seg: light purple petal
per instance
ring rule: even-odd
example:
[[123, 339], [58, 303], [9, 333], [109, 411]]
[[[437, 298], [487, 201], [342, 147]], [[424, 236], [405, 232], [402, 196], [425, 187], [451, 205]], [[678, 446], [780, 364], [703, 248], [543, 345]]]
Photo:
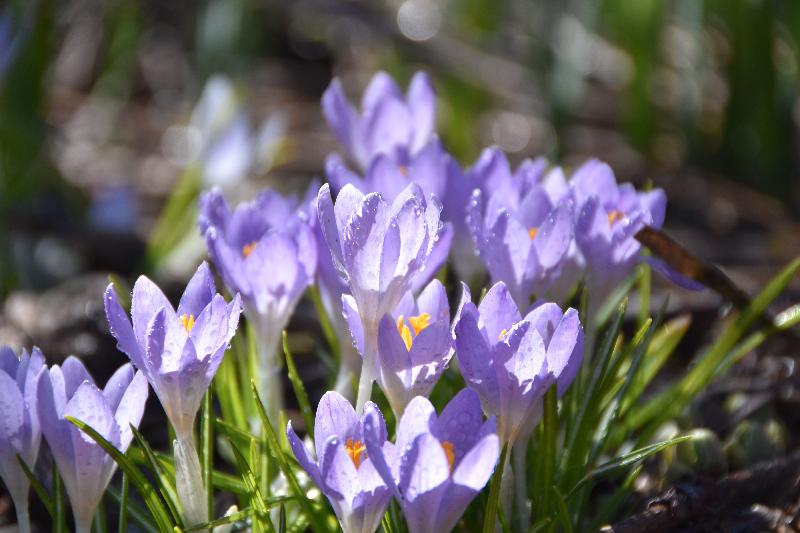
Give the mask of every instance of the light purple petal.
[[206, 262], [202, 262], [190, 280], [181, 298], [177, 312], [178, 316], [187, 315], [198, 317], [202, 311], [211, 301], [216, 291], [213, 276]]
[[137, 368], [143, 369], [145, 367], [140, 346], [138, 341], [135, 335], [129, 318], [119, 303], [113, 284], [109, 284], [106, 289], [104, 299], [105, 311], [110, 331], [117, 341], [117, 348], [126, 354]]
[[417, 72], [413, 77], [409, 86], [407, 99], [413, 120], [411, 150], [416, 151], [426, 144], [434, 130], [436, 103], [436, 96], [429, 76], [423, 72]]
[[322, 397], [317, 407], [314, 436], [318, 462], [321, 468], [325, 461], [324, 452], [327, 441], [333, 437], [337, 437], [344, 446], [348, 438], [360, 440], [359, 429], [359, 422], [354, 409], [348, 400], [336, 392], [328, 391]]
[[423, 433], [414, 439], [409, 448], [403, 450], [403, 457], [401, 461], [399, 488], [403, 496], [401, 503], [408, 526], [410, 531], [433, 533], [437, 531], [435, 526], [437, 517], [450, 484], [450, 467], [444, 450], [438, 440], [429, 433]]
[[297, 435], [292, 426], [289, 420], [286, 432], [288, 441], [297, 460], [300, 465], [309, 475], [321, 490], [323, 487], [319, 469], [316, 463], [312, 459], [304, 443]]

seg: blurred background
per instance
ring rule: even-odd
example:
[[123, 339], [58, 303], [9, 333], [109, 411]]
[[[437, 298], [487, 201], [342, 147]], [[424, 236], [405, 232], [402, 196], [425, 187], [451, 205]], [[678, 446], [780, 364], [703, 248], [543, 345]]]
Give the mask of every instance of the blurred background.
[[[438, 132], [464, 166], [470, 166], [485, 145], [498, 144], [515, 160], [542, 155], [572, 168], [590, 156], [612, 164], [619, 179], [665, 187], [671, 203], [665, 230], [705, 259], [720, 263], [733, 278], [751, 292], [800, 248], [800, 2], [773, 0], [383, 0], [217, 0], [212, 2], [92, 0], [6, 0], [0, 8], [0, 302], [0, 342], [18, 346], [36, 343], [51, 357], [114, 352], [102, 313], [101, 295], [109, 270], [127, 278], [146, 272], [166, 284], [184, 281], [205, 253], [195, 225], [196, 194], [213, 185], [223, 186], [231, 200], [244, 199], [264, 185], [300, 193], [322, 171], [324, 156], [337, 147], [320, 113], [319, 98], [333, 76], [339, 76], [354, 102], [376, 70], [387, 70], [404, 86], [417, 68], [429, 71], [438, 93]], [[684, 305], [700, 305], [719, 305], [707, 297], [682, 295]]]

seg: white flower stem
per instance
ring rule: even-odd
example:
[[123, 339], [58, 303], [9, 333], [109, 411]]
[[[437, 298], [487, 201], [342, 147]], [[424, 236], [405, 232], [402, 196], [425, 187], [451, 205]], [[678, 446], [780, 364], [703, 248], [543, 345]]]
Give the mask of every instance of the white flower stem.
[[176, 490], [182, 508], [184, 521], [189, 526], [200, 524], [208, 521], [208, 513], [206, 493], [198, 454], [192, 436], [180, 438], [173, 441], [176, 484]]
[[22, 491], [16, 495], [12, 495], [12, 499], [15, 507], [17, 522], [17, 526], [19, 533], [30, 533], [31, 530], [30, 525], [28, 491], [26, 486], [26, 490]]
[[91, 528], [93, 520], [93, 515], [89, 514], [88, 516], [83, 516], [75, 515], [75, 533], [91, 533]]
[[359, 416], [363, 413], [364, 405], [370, 400], [371, 396], [372, 387], [375, 377], [374, 373], [377, 362], [377, 325], [364, 327], [364, 358], [362, 362], [361, 374], [359, 382], [357, 397], [356, 411]]
[[280, 332], [274, 332], [268, 325], [265, 327], [255, 326], [257, 340], [258, 367], [256, 371], [258, 392], [268, 417], [274, 428], [278, 428], [279, 420], [279, 415], [284, 406], [283, 401], [283, 387], [281, 377], [281, 367], [278, 363], [276, 355], [280, 345], [281, 336]]

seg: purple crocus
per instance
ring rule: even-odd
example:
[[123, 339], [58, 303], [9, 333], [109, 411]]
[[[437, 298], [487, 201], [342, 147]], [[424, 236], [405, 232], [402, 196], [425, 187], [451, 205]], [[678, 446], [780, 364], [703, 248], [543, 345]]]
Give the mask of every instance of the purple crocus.
[[[396, 416], [400, 417], [409, 401], [416, 395], [427, 396], [430, 392], [447, 366], [452, 356], [452, 343], [450, 335], [450, 323], [449, 306], [444, 286], [437, 280], [433, 280], [416, 299], [410, 291], [406, 294], [391, 314], [384, 315], [378, 327], [378, 368], [377, 381], [384, 392]], [[351, 330], [357, 332], [361, 325], [351, 297], [345, 297], [345, 316], [352, 325]], [[358, 339], [355, 344], [363, 347], [363, 340]]]
[[276, 353], [280, 344], [281, 333], [285, 328], [303, 292], [313, 283], [317, 264], [317, 248], [313, 232], [309, 224], [309, 199], [299, 203], [294, 197], [286, 198], [274, 191], [261, 191], [253, 201], [239, 204], [232, 212], [220, 190], [215, 188], [201, 196], [199, 226], [204, 235], [211, 258], [229, 290], [240, 294], [244, 303], [244, 311], [258, 338], [257, 346], [259, 355], [259, 391], [271, 418], [276, 420], [282, 405], [283, 398]]
[[377, 472], [366, 450], [364, 438], [364, 424], [367, 417], [373, 422], [375, 445], [390, 454], [394, 452], [392, 444], [386, 442], [387, 432], [383, 417], [376, 405], [369, 401], [365, 406], [364, 415], [359, 419], [350, 403], [338, 393], [330, 391], [324, 394], [317, 407], [314, 432], [316, 462], [311, 456], [303, 442], [295, 432], [290, 421], [287, 428], [287, 436], [295, 457], [329, 501], [345, 533], [372, 533], [377, 529], [392, 496], [391, 492]]
[[393, 311], [403, 296], [409, 290], [414, 275], [424, 268], [441, 231], [440, 215], [441, 205], [433, 195], [427, 200], [419, 185], [411, 184], [389, 204], [379, 193], [363, 194], [350, 184], [342, 188], [334, 206], [329, 185], [325, 183], [319, 191], [317, 208], [321, 228], [337, 269], [346, 279], [360, 318], [364, 341], [362, 374], [359, 386], [359, 399], [357, 403], [359, 412], [369, 397], [372, 383], [376, 375], [378, 323], [384, 315]]
[[118, 342], [118, 348], [128, 356], [135, 367], [143, 372], [162, 404], [179, 440], [191, 439], [193, 424], [202, 399], [237, 328], [241, 307], [238, 293], [229, 304], [218, 294], [208, 265], [203, 262], [188, 284], [176, 311], [161, 290], [145, 276], [139, 276], [132, 292], [131, 321], [119, 303], [113, 285], [108, 286], [105, 293], [105, 310], [111, 332]]
[[613, 287], [626, 276], [640, 259], [641, 244], [635, 239], [636, 233], [646, 225], [659, 229], [663, 224], [666, 205], [666, 197], [662, 189], [656, 189], [646, 192], [639, 192], [629, 183], [617, 184], [613, 171], [608, 165], [597, 160], [590, 160], [580, 167], [573, 175], [570, 181], [570, 190], [576, 206], [575, 238], [587, 265], [587, 282], [594, 300], [599, 304]]
[[[457, 162], [443, 148], [439, 140], [435, 138], [415, 155], [407, 159], [401, 159], [385, 154], [380, 154], [374, 157], [362, 177], [350, 170], [336, 153], [329, 155], [326, 164], [326, 175], [335, 193], [349, 183], [364, 193], [378, 192], [388, 201], [393, 200], [413, 182], [418, 184], [426, 196], [434, 195], [439, 199], [447, 198], [447, 186], [461, 171]], [[412, 290], [418, 293], [446, 262], [449, 254], [455, 223], [444, 218], [445, 210], [442, 214], [445, 223], [423, 271], [417, 272], [412, 281]], [[460, 214], [463, 218], [463, 206]]]
[[364, 427], [367, 449], [378, 472], [392, 491], [402, 508], [410, 533], [437, 533], [451, 531], [472, 499], [483, 489], [493, 473], [499, 457], [500, 445], [493, 418], [484, 422], [478, 396], [472, 389], [464, 389], [451, 400], [438, 417], [432, 403], [420, 395], [410, 401], [398, 424], [394, 448], [384, 445], [381, 422], [375, 415], [367, 415]]
[[562, 264], [568, 253], [573, 240], [572, 202], [566, 199], [555, 205], [539, 182], [544, 171], [544, 161], [525, 161], [512, 176], [505, 154], [496, 149], [487, 149], [471, 172], [481, 172], [483, 176], [480, 181], [484, 186], [475, 190], [467, 210], [467, 220], [478, 252], [491, 276], [493, 282], [505, 282], [514, 299], [521, 308], [527, 307], [533, 296], [546, 297], [559, 276]]
[[50, 448], [70, 501], [78, 533], [88, 533], [99, 502], [116, 468], [116, 463], [100, 446], [65, 418], [69, 416], [86, 423], [124, 454], [133, 438], [130, 426], [139, 426], [148, 393], [147, 380], [142, 372], [135, 372], [131, 364], [125, 364], [114, 373], [102, 390], [97, 387], [85, 367], [77, 358], [68, 357], [61, 366], [54, 365], [38, 384], [37, 399], [41, 428]]
[[324, 93], [322, 100], [323, 114], [345, 152], [362, 169], [366, 169], [376, 155], [385, 154], [406, 158], [414, 155], [426, 145], [433, 135], [435, 116], [435, 94], [428, 76], [422, 72], [416, 73], [410, 83], [407, 95], [404, 95], [393, 79], [386, 72], [377, 72], [363, 94], [361, 115], [347, 100], [339, 80], [334, 79]]
[[39, 420], [37, 413], [36, 391], [39, 379], [45, 369], [43, 354], [35, 347], [30, 354], [24, 350], [19, 358], [10, 347], [1, 347], [0, 352], [0, 390], [3, 397], [0, 401], [0, 475], [11, 496], [16, 510], [18, 527], [21, 532], [26, 533], [30, 531], [28, 508], [29, 481], [16, 459], [18, 454], [29, 468], [33, 469], [37, 459], [41, 435]]
[[506, 285], [499, 282], [491, 287], [478, 306], [472, 303], [468, 288], [464, 284], [462, 300], [454, 328], [455, 348], [461, 372], [468, 385], [479, 394], [484, 413], [497, 416], [500, 438], [511, 446], [519, 435], [523, 425], [532, 427], [538, 420], [542, 396], [551, 385], [557, 384], [559, 394], [563, 394], [577, 374], [583, 353], [583, 333], [577, 312], [572, 308], [563, 313], [556, 304], [548, 303], [537, 306], [523, 318]]

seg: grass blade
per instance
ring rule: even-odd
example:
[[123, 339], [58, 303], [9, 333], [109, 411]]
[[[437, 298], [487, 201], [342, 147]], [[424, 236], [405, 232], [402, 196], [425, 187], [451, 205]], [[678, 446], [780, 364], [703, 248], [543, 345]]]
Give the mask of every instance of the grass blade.
[[20, 466], [35, 492], [51, 517], [54, 518], [54, 505], [52, 497], [47, 492], [45, 488], [18, 453], [16, 456]]
[[283, 331], [282, 338], [283, 348], [287, 366], [288, 374], [306, 426], [306, 431], [313, 440], [314, 422], [314, 415], [303, 383], [299, 376], [291, 353], [288, 346], [286, 331]]
[[508, 451], [508, 447], [506, 444], [502, 450], [498, 465], [492, 477], [483, 526], [483, 533], [494, 533], [496, 524], [500, 494], [501, 481], [504, 469], [506, 466]]
[[53, 478], [52, 476], [53, 490], [54, 516], [54, 529], [55, 533], [64, 533], [67, 531], [66, 520], [66, 515], [64, 503], [63, 485], [55, 464], [53, 464]]
[[[125, 507], [126, 513], [132, 523], [134, 523], [144, 533], [159, 533], [158, 529], [150, 519], [151, 518], [148, 512], [126, 497], [125, 502]], [[122, 493], [112, 486], [108, 486], [107, 492], [116, 502], [122, 505], [123, 501]], [[127, 518], [125, 526], [127, 527]]]
[[166, 503], [171, 514], [173, 521], [177, 524], [181, 524], [180, 506], [174, 484], [174, 476], [171, 480], [167, 475], [157, 459], [152, 449], [138, 430], [131, 424], [130, 426], [137, 445], [142, 451], [149, 466], [155, 475], [159, 492]]
[[128, 503], [129, 495], [129, 483], [127, 474], [123, 472], [122, 477], [122, 483], [120, 499], [120, 507], [118, 527], [118, 533], [127, 533], [128, 508], [129, 502]]
[[322, 532], [328, 530], [324, 522], [321, 521], [320, 513], [315, 510], [300, 487], [296, 477], [291, 469], [279, 444], [277, 436], [268, 418], [264, 407], [257, 390], [255, 382], [251, 381], [251, 388], [255, 402], [257, 411], [262, 423], [265, 438], [271, 454], [277, 461], [280, 469], [286, 478], [292, 493], [298, 495], [298, 502], [310, 521], [314, 531]]

